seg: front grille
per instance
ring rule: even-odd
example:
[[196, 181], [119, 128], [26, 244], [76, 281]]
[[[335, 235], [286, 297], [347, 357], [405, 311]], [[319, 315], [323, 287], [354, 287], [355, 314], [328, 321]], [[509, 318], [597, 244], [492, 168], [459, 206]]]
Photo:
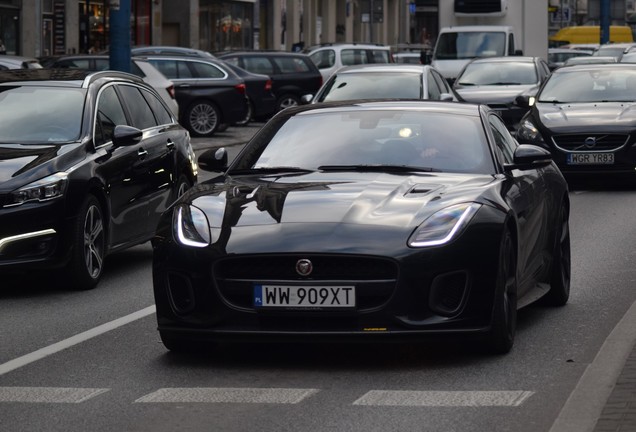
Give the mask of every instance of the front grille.
[[[344, 283], [356, 285], [356, 302], [358, 310], [372, 309], [380, 306], [388, 301], [394, 290], [397, 282], [398, 268], [396, 263], [388, 259], [372, 257], [329, 255], [291, 255], [233, 257], [222, 260], [216, 263], [213, 270], [214, 279], [221, 294], [227, 302], [236, 307], [248, 309], [253, 309], [253, 285], [273, 281], [280, 283], [308, 283], [312, 284], [329, 283]], [[296, 270], [296, 263], [301, 259], [310, 259], [314, 269], [308, 277], [300, 276]]]
[[592, 134], [572, 134], [554, 135], [552, 139], [555, 145], [559, 148], [566, 151], [614, 151], [625, 145], [629, 139], [629, 135], [623, 134], [602, 134], [594, 133]]

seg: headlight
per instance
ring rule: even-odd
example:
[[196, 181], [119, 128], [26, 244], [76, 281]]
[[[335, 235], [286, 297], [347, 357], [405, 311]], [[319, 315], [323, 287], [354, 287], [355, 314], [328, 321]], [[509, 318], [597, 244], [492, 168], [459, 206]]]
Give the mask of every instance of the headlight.
[[545, 144], [542, 136], [539, 131], [533, 123], [528, 119], [521, 122], [517, 131], [516, 136], [517, 140], [521, 143], [534, 144]]
[[413, 234], [408, 241], [408, 245], [412, 247], [424, 247], [441, 245], [447, 243], [468, 224], [482, 204], [474, 203], [465, 203], [451, 206], [437, 212], [424, 221]]
[[200, 248], [205, 247], [211, 244], [211, 234], [208, 221], [204, 212], [196, 207], [187, 205], [180, 205], [175, 209], [173, 219], [173, 231], [178, 242], [186, 246], [196, 247]]
[[66, 191], [68, 183], [68, 173], [64, 172], [59, 172], [27, 185], [10, 193], [6, 206], [15, 206], [30, 202], [42, 202], [62, 197]]

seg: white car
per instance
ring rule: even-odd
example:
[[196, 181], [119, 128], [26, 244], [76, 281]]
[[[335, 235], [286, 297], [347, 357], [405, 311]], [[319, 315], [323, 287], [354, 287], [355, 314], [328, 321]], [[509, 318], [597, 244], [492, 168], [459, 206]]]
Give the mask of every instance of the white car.
[[391, 47], [378, 44], [341, 44], [336, 43], [332, 44], [323, 44], [319, 46], [309, 48], [306, 52], [319, 69], [325, 82], [336, 70], [344, 66], [349, 66], [361, 64], [378, 63], [392, 63]]
[[17, 69], [41, 69], [42, 67], [37, 58], [19, 56], [7, 55], [0, 55], [0, 70]]

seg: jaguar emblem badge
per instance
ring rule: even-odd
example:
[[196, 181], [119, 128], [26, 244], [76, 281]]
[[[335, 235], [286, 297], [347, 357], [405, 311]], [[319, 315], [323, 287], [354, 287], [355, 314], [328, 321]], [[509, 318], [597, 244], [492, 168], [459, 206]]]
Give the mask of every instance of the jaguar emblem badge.
[[297, 261], [295, 268], [296, 268], [296, 272], [301, 276], [307, 276], [311, 274], [313, 270], [313, 266], [312, 262], [308, 259], [301, 259]]

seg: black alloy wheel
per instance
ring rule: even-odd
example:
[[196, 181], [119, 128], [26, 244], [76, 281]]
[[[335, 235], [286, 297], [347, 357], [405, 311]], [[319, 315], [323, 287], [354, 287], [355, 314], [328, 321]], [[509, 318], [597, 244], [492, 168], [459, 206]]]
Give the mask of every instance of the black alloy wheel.
[[509, 228], [506, 228], [502, 237], [500, 248], [494, 300], [493, 313], [491, 327], [486, 340], [488, 351], [494, 354], [504, 354], [510, 351], [513, 345], [516, 331], [517, 313], [517, 255], [516, 246]]
[[73, 234], [73, 248], [72, 257], [67, 268], [72, 284], [76, 289], [85, 290], [94, 288], [98, 283], [103, 273], [104, 261], [106, 249], [104, 220], [101, 207], [96, 197], [89, 195], [80, 208]]

